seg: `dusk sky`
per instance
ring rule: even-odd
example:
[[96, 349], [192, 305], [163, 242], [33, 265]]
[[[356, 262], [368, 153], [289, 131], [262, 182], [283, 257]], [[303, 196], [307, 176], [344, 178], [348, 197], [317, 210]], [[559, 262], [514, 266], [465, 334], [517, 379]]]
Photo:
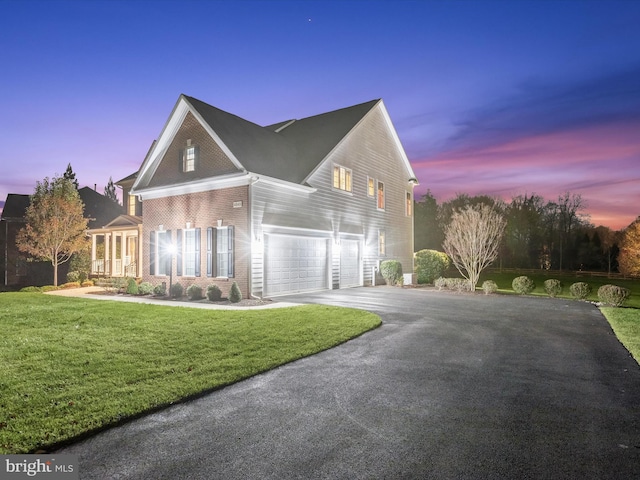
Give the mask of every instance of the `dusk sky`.
[[110, 176], [116, 181], [138, 170], [152, 141], [157, 138], [181, 92], [261, 125], [309, 116], [379, 98], [383, 100], [420, 182], [415, 198], [429, 189], [441, 203], [460, 193], [500, 196], [508, 201], [513, 195], [536, 193], [551, 201], [567, 191], [582, 195], [593, 224], [622, 229], [640, 215], [640, 1], [517, 1], [405, 1], [267, 1], [70, 1], [0, 0], [0, 209], [8, 193], [32, 194], [37, 180], [62, 174], [70, 162], [81, 186], [96, 186], [101, 194]]

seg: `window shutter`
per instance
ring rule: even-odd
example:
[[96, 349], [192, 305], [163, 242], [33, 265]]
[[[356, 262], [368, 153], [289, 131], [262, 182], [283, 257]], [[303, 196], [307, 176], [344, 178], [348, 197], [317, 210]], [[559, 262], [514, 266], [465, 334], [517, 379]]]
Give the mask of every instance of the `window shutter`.
[[195, 231], [195, 276], [200, 278], [201, 274], [201, 237], [200, 239], [201, 232], [201, 228], [196, 228]]
[[207, 227], [207, 242], [206, 246], [207, 252], [206, 254], [207, 276], [212, 278], [213, 274], [213, 227]]
[[155, 275], [156, 269], [156, 232], [151, 230], [150, 235], [150, 240], [149, 263], [149, 271], [150, 275]]
[[229, 225], [228, 230], [228, 277], [234, 277], [234, 254], [233, 256], [234, 248], [234, 227]]
[[197, 145], [195, 146], [194, 147], [194, 170], [198, 170], [199, 166], [199, 160], [200, 162], [199, 155], [199, 146]]
[[178, 170], [180, 173], [184, 172], [184, 149], [180, 149], [178, 153], [179, 153], [178, 158]]
[[176, 245], [176, 257], [177, 261], [176, 274], [178, 276], [182, 276], [182, 268], [183, 246], [183, 239], [182, 230], [178, 228], [177, 232]]

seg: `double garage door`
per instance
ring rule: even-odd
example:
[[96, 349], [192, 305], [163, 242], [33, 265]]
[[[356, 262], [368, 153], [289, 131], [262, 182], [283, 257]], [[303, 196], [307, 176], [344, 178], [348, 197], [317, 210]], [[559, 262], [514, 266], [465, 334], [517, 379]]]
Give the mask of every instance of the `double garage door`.
[[[269, 234], [265, 236], [265, 273], [264, 278], [266, 295], [277, 295], [330, 288], [330, 259], [333, 252], [330, 251], [330, 240], [326, 238]], [[361, 275], [360, 242], [356, 240], [342, 240], [340, 247], [340, 271], [339, 276], [340, 288], [357, 286], [362, 284]]]

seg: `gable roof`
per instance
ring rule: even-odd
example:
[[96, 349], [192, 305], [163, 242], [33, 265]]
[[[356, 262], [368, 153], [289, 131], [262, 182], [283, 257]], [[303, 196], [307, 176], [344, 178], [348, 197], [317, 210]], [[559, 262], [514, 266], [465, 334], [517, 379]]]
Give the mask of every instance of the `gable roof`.
[[[380, 99], [297, 120], [287, 120], [263, 127], [189, 96], [181, 95], [158, 140], [145, 159], [133, 187], [134, 192], [139, 192], [149, 186], [156, 169], [187, 113], [191, 112], [218, 143], [238, 169], [240, 175], [252, 173], [266, 176], [294, 184], [303, 185], [309, 176], [350, 132], [358, 125], [369, 112], [379, 105], [388, 121], [388, 116]], [[413, 172], [390, 121], [388, 122], [399, 147], [409, 174], [413, 177]]]
[[[105, 225], [117, 217], [122, 213], [122, 207], [113, 201], [103, 195], [88, 187], [82, 187], [78, 191], [80, 197], [84, 205], [84, 217], [89, 219], [88, 224], [89, 228]], [[26, 210], [30, 204], [30, 195], [22, 194], [8, 194], [2, 214], [1, 219], [23, 220], [25, 216]]]

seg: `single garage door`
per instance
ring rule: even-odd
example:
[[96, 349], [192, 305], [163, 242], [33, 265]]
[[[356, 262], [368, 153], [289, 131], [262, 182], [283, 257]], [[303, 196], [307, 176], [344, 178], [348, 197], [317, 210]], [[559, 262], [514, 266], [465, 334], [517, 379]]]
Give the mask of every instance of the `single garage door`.
[[361, 285], [360, 264], [360, 242], [357, 240], [349, 240], [341, 239], [340, 262], [340, 288], [352, 287]]
[[266, 295], [275, 295], [328, 288], [328, 239], [297, 236], [290, 236], [270, 234], [265, 236], [265, 289]]

